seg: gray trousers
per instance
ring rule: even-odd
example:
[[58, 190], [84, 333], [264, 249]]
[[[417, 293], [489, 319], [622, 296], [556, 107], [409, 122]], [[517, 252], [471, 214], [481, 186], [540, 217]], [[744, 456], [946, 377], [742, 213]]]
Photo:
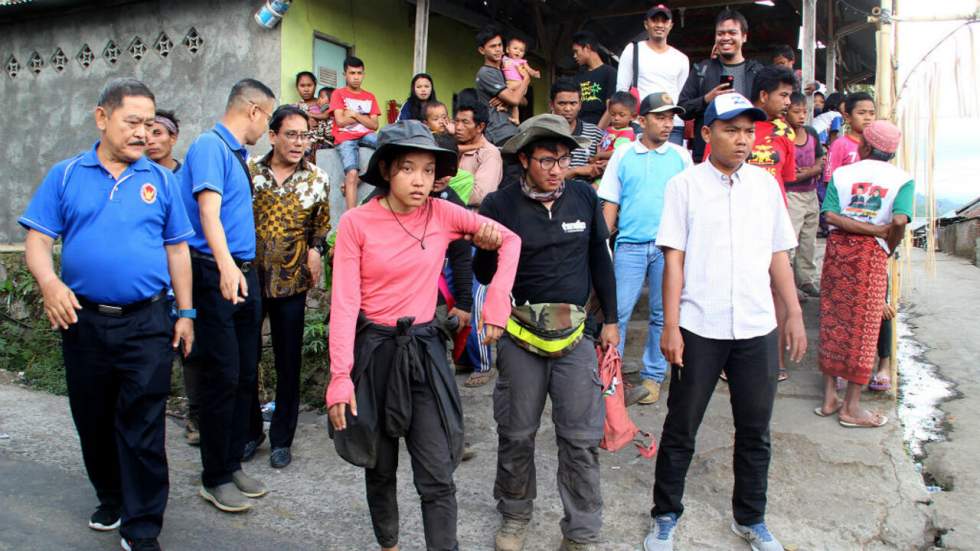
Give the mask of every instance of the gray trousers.
[[498, 342], [498, 377], [493, 397], [495, 419], [498, 426], [498, 457], [494, 496], [498, 501], [498, 509], [504, 517], [527, 521], [531, 519], [536, 491], [536, 478], [534, 460], [535, 440], [546, 400], [550, 395], [558, 447], [558, 464], [557, 483], [565, 514], [560, 524], [563, 535], [573, 541], [582, 543], [597, 542], [602, 522], [602, 503], [598, 457], [598, 446], [603, 433], [605, 412], [597, 370], [597, 358], [593, 341], [586, 337], [566, 356], [559, 358], [546, 358], [529, 352], [517, 346], [507, 335]]

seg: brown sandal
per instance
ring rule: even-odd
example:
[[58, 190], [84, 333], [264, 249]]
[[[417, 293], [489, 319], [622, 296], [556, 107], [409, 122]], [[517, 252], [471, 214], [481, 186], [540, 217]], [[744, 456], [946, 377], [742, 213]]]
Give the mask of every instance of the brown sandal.
[[482, 386], [490, 382], [494, 378], [495, 372], [494, 368], [484, 372], [473, 371], [464, 383], [465, 387], [473, 388]]

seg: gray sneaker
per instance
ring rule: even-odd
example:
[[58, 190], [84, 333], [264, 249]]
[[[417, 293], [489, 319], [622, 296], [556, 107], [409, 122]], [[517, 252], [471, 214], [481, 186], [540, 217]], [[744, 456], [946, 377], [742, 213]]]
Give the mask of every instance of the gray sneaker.
[[595, 543], [582, 543], [576, 542], [567, 538], [563, 537], [558, 551], [597, 551], [598, 547]]
[[656, 516], [652, 521], [650, 530], [643, 543], [643, 547], [644, 551], [673, 551], [674, 535], [677, 523], [677, 516], [672, 513]]
[[780, 543], [769, 531], [765, 523], [759, 523], [751, 525], [740, 525], [733, 521], [731, 528], [734, 533], [749, 542], [750, 546], [753, 551], [784, 551], [783, 547]]
[[496, 533], [495, 540], [495, 551], [521, 551], [523, 548], [529, 522], [510, 518], [504, 517]]
[[220, 510], [226, 512], [241, 512], [249, 509], [253, 506], [239, 490], [234, 483], [229, 482], [215, 487], [206, 487], [202, 485], [199, 491], [200, 496]]
[[260, 481], [246, 474], [241, 469], [233, 473], [232, 477], [234, 484], [243, 495], [252, 498], [256, 498], [261, 497], [268, 493], [266, 486]]

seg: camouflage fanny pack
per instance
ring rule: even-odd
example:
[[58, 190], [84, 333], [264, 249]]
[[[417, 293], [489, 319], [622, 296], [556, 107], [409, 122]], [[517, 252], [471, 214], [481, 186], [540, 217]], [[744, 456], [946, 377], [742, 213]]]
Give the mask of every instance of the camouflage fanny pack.
[[517, 345], [535, 354], [546, 357], [562, 357], [571, 350], [580, 342], [584, 334], [586, 315], [584, 307], [571, 304], [559, 303], [540, 303], [518, 306], [514, 306], [507, 324], [507, 332]]

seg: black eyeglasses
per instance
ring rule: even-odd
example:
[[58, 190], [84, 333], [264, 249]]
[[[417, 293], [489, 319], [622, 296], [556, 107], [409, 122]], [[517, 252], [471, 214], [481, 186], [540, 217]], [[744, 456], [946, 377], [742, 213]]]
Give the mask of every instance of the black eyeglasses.
[[293, 142], [305, 142], [311, 140], [313, 136], [311, 132], [286, 131], [282, 133], [283, 137], [288, 141]]
[[537, 161], [544, 170], [550, 170], [557, 164], [561, 169], [565, 169], [569, 167], [572, 160], [572, 156], [566, 155], [558, 158], [552, 157], [530, 157], [535, 161]]

